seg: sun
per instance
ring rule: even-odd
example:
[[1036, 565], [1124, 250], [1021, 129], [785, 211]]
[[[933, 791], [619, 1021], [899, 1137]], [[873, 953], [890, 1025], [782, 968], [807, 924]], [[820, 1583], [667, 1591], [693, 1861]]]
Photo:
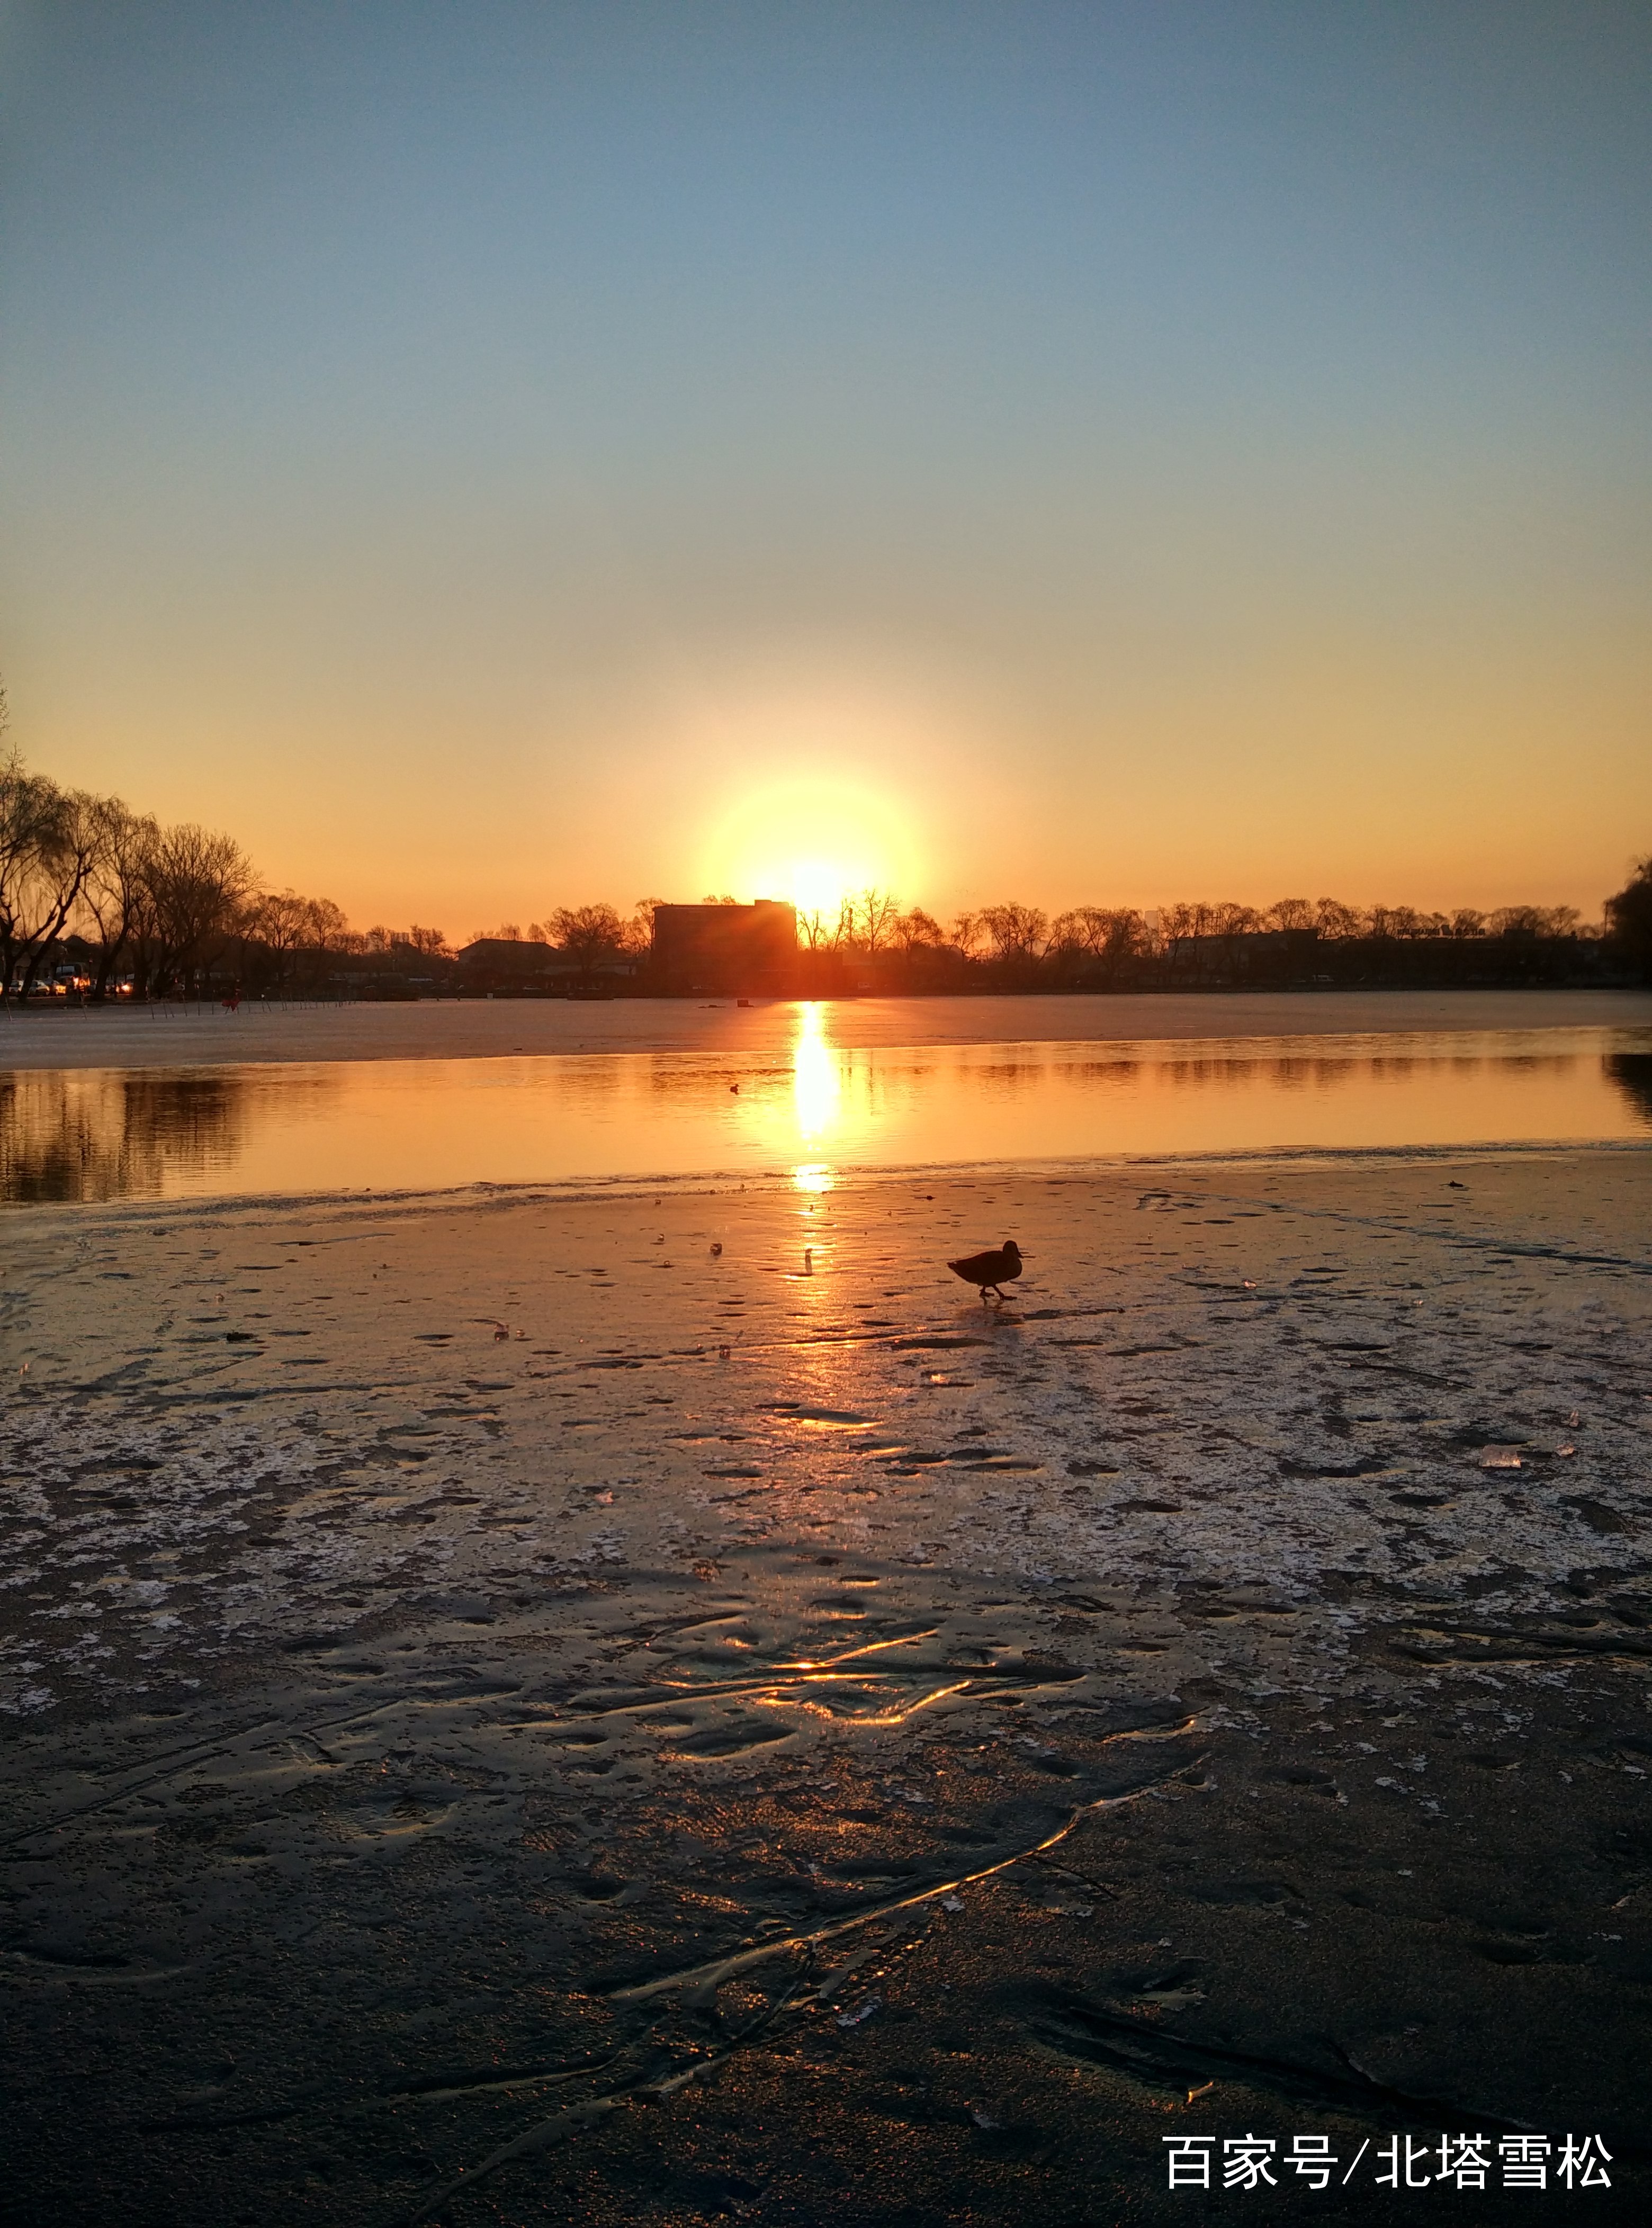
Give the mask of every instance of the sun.
[[[909, 906], [932, 901], [935, 829], [957, 816], [958, 751], [971, 747], [978, 712], [925, 668], [865, 645], [802, 637], [708, 653], [696, 666], [693, 688], [679, 679], [661, 703], [662, 770], [680, 801], [671, 839], [701, 892], [791, 900], [804, 912], [835, 918], [843, 898], [872, 887]], [[690, 785], [678, 790], [684, 769], [693, 770]]]
[[739, 894], [789, 900], [804, 915], [835, 916], [844, 899], [871, 887], [910, 898], [919, 862], [914, 829], [897, 803], [865, 784], [839, 780], [793, 780], [750, 790], [724, 814], [708, 846], [708, 886]]
[[878, 877], [855, 867], [822, 859], [798, 859], [770, 873], [771, 894], [789, 898], [801, 915], [835, 915], [844, 900], [861, 889], [877, 884]]

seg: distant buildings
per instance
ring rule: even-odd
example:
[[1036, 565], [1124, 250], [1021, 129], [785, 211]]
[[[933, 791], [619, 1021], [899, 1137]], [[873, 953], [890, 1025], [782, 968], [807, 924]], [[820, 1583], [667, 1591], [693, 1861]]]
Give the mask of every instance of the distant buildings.
[[513, 978], [537, 979], [577, 972], [577, 964], [558, 948], [545, 943], [520, 939], [491, 937], [478, 938], [461, 949], [456, 956], [458, 966], [471, 973], [509, 976]]
[[[566, 996], [583, 980], [578, 960], [559, 947], [538, 941], [483, 937], [464, 946], [456, 956], [454, 974], [461, 996], [467, 992], [489, 996]], [[630, 975], [632, 970], [628, 964], [598, 972]]]
[[799, 970], [796, 907], [784, 901], [760, 900], [749, 906], [733, 904], [657, 905], [652, 917], [652, 970], [659, 988], [667, 991], [784, 995], [793, 989]]

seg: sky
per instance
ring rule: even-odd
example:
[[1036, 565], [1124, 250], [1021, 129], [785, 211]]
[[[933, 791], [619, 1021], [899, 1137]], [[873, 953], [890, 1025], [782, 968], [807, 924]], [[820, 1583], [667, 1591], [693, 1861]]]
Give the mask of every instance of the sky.
[[1309, 895], [1421, 905], [1575, 903], [1590, 917], [1652, 842], [1652, 10], [1571, 0], [0, 0], [0, 656], [16, 746], [53, 776], [237, 834], [271, 885], [334, 897], [356, 920], [472, 931], [598, 899], [804, 896], [872, 880], [939, 913], [1008, 899], [1047, 906]]

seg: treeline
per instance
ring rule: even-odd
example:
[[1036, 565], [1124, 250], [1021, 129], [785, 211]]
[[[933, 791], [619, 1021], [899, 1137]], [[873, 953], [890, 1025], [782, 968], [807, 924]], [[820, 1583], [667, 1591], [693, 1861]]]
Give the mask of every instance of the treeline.
[[451, 956], [439, 929], [352, 931], [336, 903], [265, 888], [247, 855], [233, 837], [189, 823], [167, 825], [116, 798], [66, 787], [28, 769], [14, 751], [0, 758], [0, 993], [28, 997], [68, 948], [82, 964], [86, 996], [98, 1002], [127, 983], [138, 999], [195, 991], [225, 979], [279, 990], [323, 988], [346, 957], [394, 957], [405, 949], [428, 959]]
[[[554, 949], [570, 957], [581, 969], [588, 972], [617, 961], [644, 959], [651, 945], [653, 911], [663, 900], [650, 898], [638, 900], [629, 917], [624, 917], [607, 902], [553, 908], [542, 922], [530, 922], [525, 935], [515, 922], [473, 932], [473, 944], [521, 942]], [[736, 902], [731, 899], [708, 902]]]
[[[459, 989], [568, 976], [648, 991], [654, 899], [640, 900], [628, 916], [606, 903], [551, 908], [543, 920], [476, 932], [489, 957], [466, 970], [438, 927], [355, 931], [332, 900], [268, 890], [235, 839], [189, 823], [168, 826], [114, 798], [66, 787], [28, 769], [15, 752], [0, 758], [0, 993], [28, 996], [73, 951], [77, 978], [94, 1002], [118, 989], [143, 1000], [235, 983], [253, 992], [336, 994], [373, 985]], [[876, 987], [925, 990], [1220, 987], [1228, 983], [1605, 980], [1613, 970], [1652, 976], [1652, 860], [1642, 860], [1593, 925], [1572, 907], [1530, 906], [1446, 912], [1287, 897], [1262, 910], [1234, 903], [1179, 901], [1152, 910], [1085, 905], [1051, 915], [1020, 902], [987, 906], [941, 920], [875, 887], [846, 898], [835, 912], [800, 912], [797, 989], [804, 994]]]
[[1039, 964], [1106, 974], [1151, 963], [1174, 974], [1193, 965], [1199, 948], [1260, 937], [1289, 937], [1327, 944], [1372, 939], [1415, 942], [1497, 938], [1571, 938], [1603, 933], [1583, 926], [1576, 907], [1521, 906], [1487, 912], [1463, 907], [1448, 915], [1404, 906], [1358, 907], [1334, 899], [1286, 898], [1262, 910], [1233, 902], [1179, 901], [1155, 910], [1084, 906], [1052, 915], [1018, 902], [991, 906], [958, 914], [947, 927], [919, 907], [907, 910], [890, 893], [870, 889], [844, 900], [835, 917], [818, 912], [800, 917], [800, 937], [809, 951], [850, 952], [869, 959], [893, 951], [912, 959], [929, 953], [1008, 969]]
[[[1373, 970], [1447, 976], [1576, 971], [1581, 963], [1611, 964], [1610, 925], [1585, 925], [1576, 907], [1527, 906], [1428, 912], [1407, 906], [1356, 906], [1335, 899], [1284, 899], [1264, 909], [1228, 902], [1179, 901], [1154, 910], [1085, 906], [1053, 914], [1018, 902], [988, 906], [942, 920], [885, 891], [868, 889], [846, 897], [836, 911], [798, 914], [800, 979], [805, 985], [880, 983], [918, 989], [1186, 987], [1254, 979], [1356, 979]], [[522, 953], [518, 980], [531, 975], [533, 946], [549, 946], [574, 963], [581, 975], [647, 973], [653, 906], [648, 899], [626, 917], [607, 904], [560, 910], [523, 932], [512, 922], [486, 932], [501, 981], [509, 979], [510, 951]], [[702, 903], [733, 906], [733, 898], [710, 895]]]

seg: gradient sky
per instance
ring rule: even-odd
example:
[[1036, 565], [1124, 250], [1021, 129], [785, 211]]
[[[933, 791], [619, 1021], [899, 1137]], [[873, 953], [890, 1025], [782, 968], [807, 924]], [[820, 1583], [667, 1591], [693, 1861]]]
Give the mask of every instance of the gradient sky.
[[1233, 0], [1077, 5], [998, 0], [29, 0], [0, 8], [1, 663], [20, 747], [48, 771], [240, 834], [270, 880], [335, 896], [357, 921], [438, 922], [451, 935], [595, 897], [785, 894], [794, 872], [874, 875], [939, 911], [1009, 896], [1045, 905], [1324, 893], [1393, 902], [1598, 901], [1652, 842], [1652, 9], [1572, 0]]

